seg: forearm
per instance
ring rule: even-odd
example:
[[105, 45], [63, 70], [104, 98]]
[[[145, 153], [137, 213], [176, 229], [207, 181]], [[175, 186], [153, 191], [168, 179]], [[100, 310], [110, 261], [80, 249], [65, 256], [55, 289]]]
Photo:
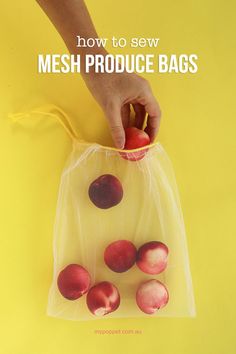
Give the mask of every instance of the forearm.
[[37, 0], [38, 3], [47, 15], [63, 39], [68, 49], [71, 54], [80, 54], [81, 56], [82, 66], [86, 54], [94, 54], [99, 53], [104, 54], [106, 53], [105, 49], [95, 46], [91, 48], [87, 47], [77, 47], [77, 35], [86, 39], [91, 38], [97, 38], [98, 36], [86, 6], [83, 0]]

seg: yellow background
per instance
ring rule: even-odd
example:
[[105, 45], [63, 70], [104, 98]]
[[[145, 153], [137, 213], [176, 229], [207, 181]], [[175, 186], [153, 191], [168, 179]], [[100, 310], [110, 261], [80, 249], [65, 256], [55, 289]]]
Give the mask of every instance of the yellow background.
[[[60, 175], [71, 146], [69, 138], [55, 121], [26, 121], [14, 126], [7, 120], [7, 113], [24, 109], [46, 102], [58, 104], [72, 116], [74, 125], [85, 139], [110, 144], [109, 132], [101, 110], [90, 95], [81, 79], [71, 75], [37, 75], [37, 53], [63, 53], [65, 49], [62, 41], [46, 17], [34, 1], [4, 1], [1, 5], [1, 22], [0, 111], [1, 115], [0, 140], [1, 165], [0, 184], [0, 277], [1, 281], [0, 304], [0, 353], [7, 354], [124, 353], [200, 354], [236, 354], [235, 318], [236, 314], [235, 209], [236, 174], [235, 157], [236, 153], [235, 134], [235, 59], [235, 2], [229, 0], [131, 1], [88, 0], [87, 3], [100, 35], [106, 37], [160, 37], [159, 51], [163, 53], [196, 53], [199, 57], [199, 72], [195, 75], [147, 75], [162, 107], [163, 116], [159, 139], [171, 157], [175, 170], [181, 198], [188, 238], [188, 244], [198, 317], [194, 319], [133, 319], [84, 322], [72, 322], [50, 318], [45, 315], [48, 292], [52, 275], [52, 234]], [[97, 329], [141, 330], [143, 334], [101, 335], [93, 333]], [[132, 52], [128, 48], [124, 53]]]

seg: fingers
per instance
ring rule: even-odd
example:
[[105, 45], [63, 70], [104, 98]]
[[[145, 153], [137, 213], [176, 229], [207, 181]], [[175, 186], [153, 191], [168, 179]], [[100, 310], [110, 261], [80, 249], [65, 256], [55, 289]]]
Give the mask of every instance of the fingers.
[[147, 125], [145, 129], [145, 132], [149, 135], [150, 139], [150, 142], [153, 142], [157, 133], [159, 129], [160, 124], [161, 114], [160, 108], [158, 103], [153, 95], [151, 95], [148, 100], [146, 104], [144, 105], [145, 109], [145, 110], [148, 114]]
[[133, 104], [133, 106], [135, 113], [135, 119], [134, 126], [138, 128], [138, 129], [142, 129], [144, 120], [145, 118], [146, 113], [145, 108], [143, 105], [139, 104]]
[[130, 118], [130, 104], [126, 104], [121, 107], [121, 115], [123, 126], [124, 128], [128, 127]]
[[125, 135], [124, 128], [122, 123], [121, 108], [118, 102], [115, 102], [111, 104], [106, 108], [105, 113], [108, 119], [110, 129], [113, 140], [116, 147], [120, 149], [123, 149], [125, 144]]

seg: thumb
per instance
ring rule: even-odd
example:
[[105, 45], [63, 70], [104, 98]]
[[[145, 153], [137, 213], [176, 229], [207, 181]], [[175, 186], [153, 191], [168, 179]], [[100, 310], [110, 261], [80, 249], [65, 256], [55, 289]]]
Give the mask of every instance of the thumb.
[[125, 134], [121, 116], [121, 108], [118, 103], [110, 105], [108, 110], [106, 110], [106, 115], [108, 120], [111, 133], [116, 148], [123, 149], [125, 144]]

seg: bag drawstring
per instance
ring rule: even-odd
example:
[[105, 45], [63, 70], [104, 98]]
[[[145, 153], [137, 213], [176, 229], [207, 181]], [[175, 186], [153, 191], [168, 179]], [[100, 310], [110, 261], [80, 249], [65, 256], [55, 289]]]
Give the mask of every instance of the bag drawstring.
[[[49, 116], [57, 119], [58, 122], [63, 126], [65, 130], [71, 138], [72, 140], [76, 140], [83, 141], [79, 137], [76, 131], [73, 127], [70, 120], [69, 116], [60, 108], [58, 106], [51, 104], [47, 104], [49, 105], [40, 106], [40, 107], [27, 112], [17, 113], [13, 114], [9, 114], [9, 117], [15, 122], [23, 118], [27, 118], [28, 117], [32, 114], [37, 114]], [[59, 115], [55, 113], [52, 112], [54, 111], [60, 114]]]
[[[70, 137], [74, 142], [76, 141], [85, 144], [90, 144], [79, 137], [78, 133], [76, 131], [73, 127], [70, 120], [69, 116], [59, 107], [53, 104], [48, 104], [39, 107], [30, 111], [23, 112], [21, 113], [9, 114], [9, 118], [16, 123], [19, 119], [30, 117], [31, 114], [36, 114], [53, 117], [61, 124]], [[159, 144], [158, 142], [154, 142], [146, 146], [138, 148], [129, 150], [122, 149], [118, 149], [114, 147], [105, 146], [97, 144], [102, 148], [106, 149], [111, 151], [125, 153], [123, 152], [132, 153], [141, 151]], [[144, 121], [144, 125], [146, 124], [147, 114]], [[53, 113], [54, 110], [57, 113]]]

